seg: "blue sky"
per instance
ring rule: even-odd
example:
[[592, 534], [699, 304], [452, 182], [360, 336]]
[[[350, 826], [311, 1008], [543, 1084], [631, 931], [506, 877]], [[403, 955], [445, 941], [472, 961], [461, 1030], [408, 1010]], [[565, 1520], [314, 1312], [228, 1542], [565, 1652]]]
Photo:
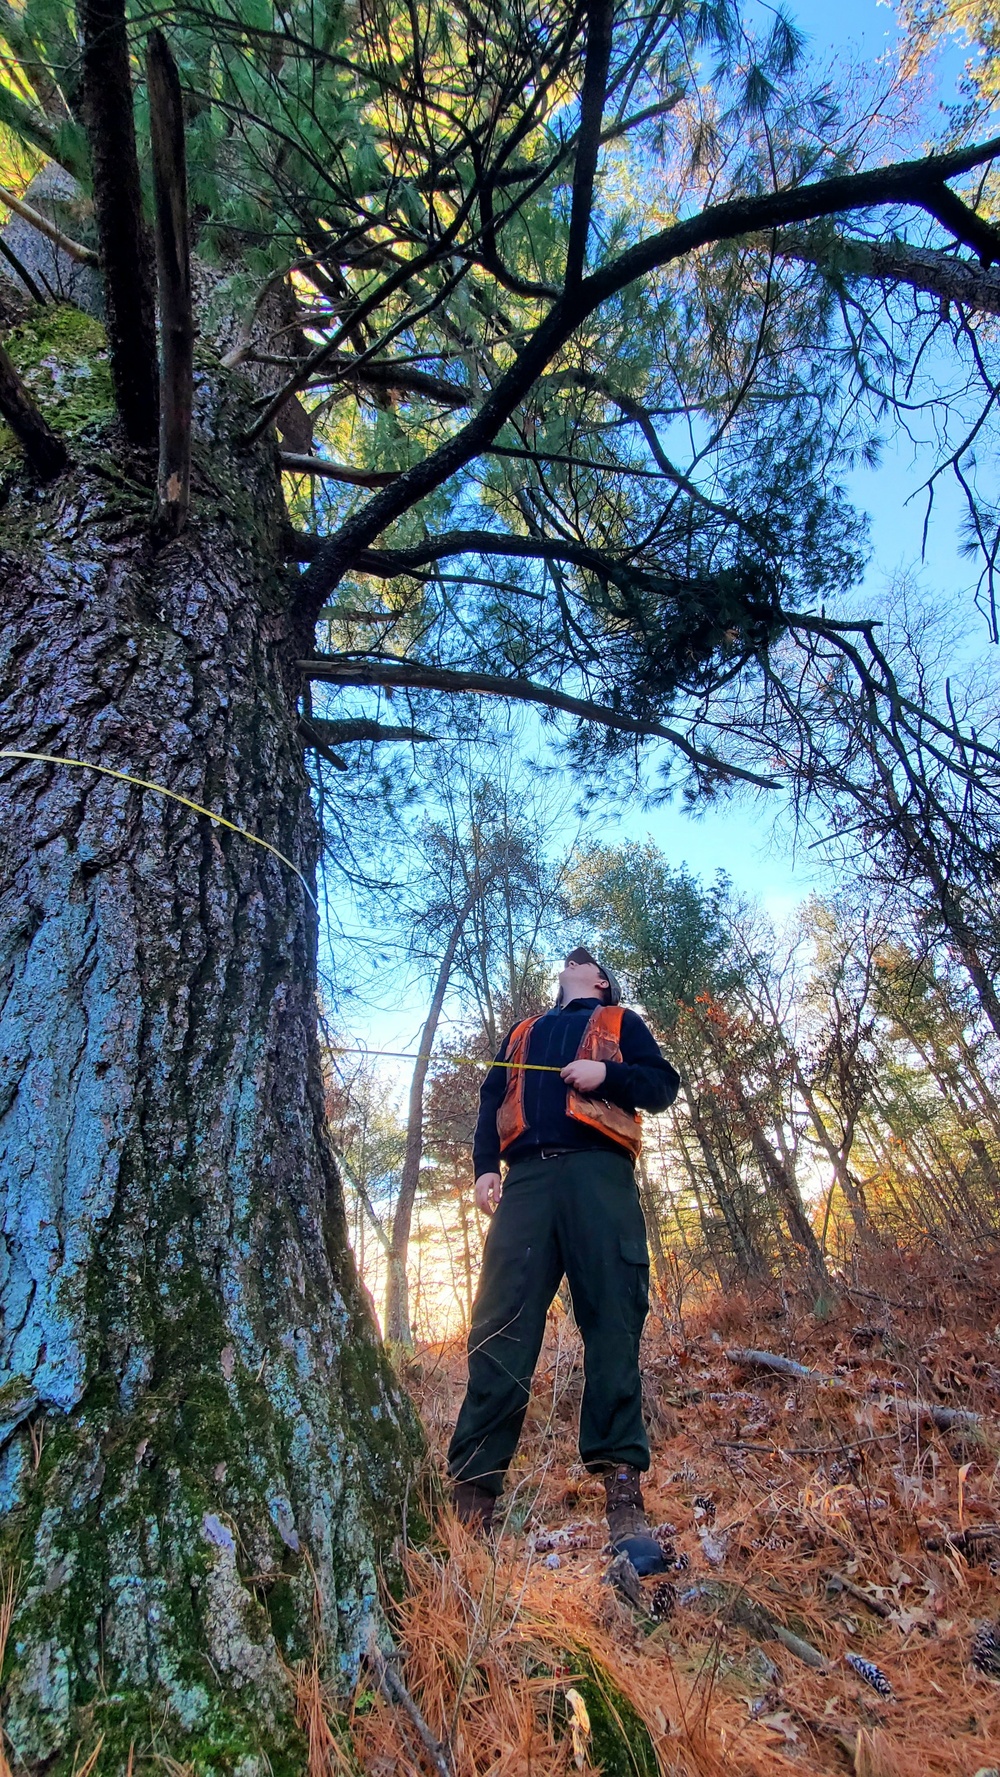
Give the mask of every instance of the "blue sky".
[[[777, 922], [787, 917], [811, 890], [833, 887], [830, 877], [811, 863], [807, 854], [794, 854], [789, 823], [765, 796], [716, 806], [696, 817], [670, 805], [632, 811], [615, 819], [601, 818], [600, 837], [603, 844], [651, 837], [675, 865], [683, 862], [704, 878], [724, 869], [742, 891], [758, 899]], [[849, 495], [870, 520], [871, 556], [864, 588], [876, 595], [901, 571], [916, 575], [925, 597], [934, 603], [944, 599], [959, 616], [967, 658], [988, 645], [985, 624], [973, 605], [974, 568], [957, 551], [960, 504], [950, 485], [940, 487], [922, 555], [924, 504], [917, 491], [928, 470], [927, 460], [906, 441], [897, 440], [886, 449], [880, 467], [855, 472], [847, 478]], [[785, 7], [809, 38], [809, 53], [821, 67], [848, 63], [876, 76], [881, 57], [892, 58], [901, 37], [894, 9], [875, 0], [793, 0]], [[418, 984], [389, 981], [380, 1006], [353, 1006], [347, 1017], [355, 1040], [379, 1048], [411, 1047], [421, 1024], [425, 992]], [[939, 58], [934, 73], [939, 105], [953, 98], [965, 53], [959, 47], [950, 47]], [[388, 1089], [405, 1072], [405, 1064], [386, 1063]], [[533, 745], [542, 730], [528, 717], [523, 730]], [[937, 134], [933, 93], [927, 119], [928, 134]], [[575, 794], [567, 783], [567, 826]]]

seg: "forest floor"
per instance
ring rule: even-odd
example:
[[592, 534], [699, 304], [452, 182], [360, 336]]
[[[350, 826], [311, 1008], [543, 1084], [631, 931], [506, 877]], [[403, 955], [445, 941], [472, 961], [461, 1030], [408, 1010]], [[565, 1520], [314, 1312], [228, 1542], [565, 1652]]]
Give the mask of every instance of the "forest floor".
[[[520, 1452], [509, 1482], [507, 1519], [495, 1547], [473, 1539], [444, 1511], [431, 1544], [407, 1554], [408, 1592], [394, 1610], [404, 1686], [446, 1751], [428, 1751], [405, 1708], [364, 1691], [350, 1724], [354, 1755], [370, 1777], [452, 1770], [456, 1777], [541, 1777], [581, 1769], [621, 1777], [757, 1777], [852, 1771], [864, 1777], [982, 1777], [1000, 1762], [1000, 1257], [948, 1260], [936, 1252], [875, 1261], [823, 1322], [794, 1299], [709, 1295], [679, 1316], [654, 1308], [644, 1338], [643, 1369], [652, 1451], [646, 1506], [678, 1558], [667, 1582], [645, 1580], [641, 1610], [607, 1584], [602, 1485], [580, 1467], [574, 1441], [583, 1375], [578, 1334], [558, 1305], [551, 1315]], [[456, 1342], [421, 1349], [407, 1366], [407, 1380], [427, 1427], [438, 1472], [464, 1387], [464, 1349]], [[772, 1374], [726, 1355], [750, 1347], [782, 1355], [822, 1372], [824, 1382]], [[914, 1400], [980, 1414], [981, 1424], [941, 1431]]]

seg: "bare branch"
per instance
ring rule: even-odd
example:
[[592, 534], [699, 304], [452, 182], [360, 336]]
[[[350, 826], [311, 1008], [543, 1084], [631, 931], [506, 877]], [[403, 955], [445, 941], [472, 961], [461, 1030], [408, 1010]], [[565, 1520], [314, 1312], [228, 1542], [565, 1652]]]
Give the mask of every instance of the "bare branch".
[[10, 266], [18, 280], [22, 283], [35, 302], [43, 306], [46, 302], [46, 296], [34, 279], [23, 262], [0, 234], [0, 253]]
[[367, 471], [332, 463], [324, 459], [293, 453], [281, 452], [278, 457], [281, 468], [290, 472], [330, 479], [346, 484], [372, 489], [382, 488], [389, 485], [399, 477], [400, 471]]
[[498, 675], [463, 671], [382, 657], [316, 656], [299, 662], [302, 671], [315, 681], [355, 686], [386, 686], [495, 696], [556, 709], [616, 731], [640, 737], [666, 739], [699, 768], [723, 780], [740, 780], [761, 788], [779, 788], [781, 780], [741, 768], [693, 745], [681, 732], [651, 720], [628, 717], [610, 707], [576, 697], [534, 681]]
[[100, 265], [99, 255], [93, 250], [73, 240], [48, 218], [5, 188], [0, 187], [0, 202], [56, 245], [68, 257], [81, 264], [96, 267]]
[[950, 234], [978, 253], [982, 265], [985, 270], [1000, 257], [1000, 232], [961, 200], [958, 196], [942, 183], [924, 201], [924, 206]]
[[354, 742], [392, 743], [399, 742], [433, 742], [435, 736], [411, 726], [389, 726], [372, 719], [360, 718], [333, 720], [309, 716], [309, 727], [330, 745], [345, 745]]

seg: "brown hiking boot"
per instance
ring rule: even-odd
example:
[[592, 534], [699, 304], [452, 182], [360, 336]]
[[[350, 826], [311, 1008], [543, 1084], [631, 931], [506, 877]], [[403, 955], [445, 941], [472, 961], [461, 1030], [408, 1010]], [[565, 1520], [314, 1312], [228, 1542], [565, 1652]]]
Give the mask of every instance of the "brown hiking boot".
[[452, 1484], [452, 1502], [455, 1512], [461, 1523], [478, 1534], [486, 1534], [491, 1529], [496, 1500], [495, 1496], [474, 1482], [458, 1481]]
[[606, 1494], [606, 1514], [611, 1544], [615, 1544], [624, 1538], [649, 1533], [640, 1484], [641, 1472], [638, 1468], [625, 1464], [619, 1464], [605, 1472], [603, 1478]]

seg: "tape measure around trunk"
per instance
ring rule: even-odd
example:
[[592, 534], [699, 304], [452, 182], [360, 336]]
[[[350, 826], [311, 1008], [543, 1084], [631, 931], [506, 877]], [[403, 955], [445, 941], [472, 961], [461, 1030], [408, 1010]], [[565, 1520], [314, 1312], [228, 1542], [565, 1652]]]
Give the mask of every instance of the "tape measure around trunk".
[[354, 1047], [332, 1048], [328, 1052], [337, 1055], [379, 1058], [386, 1057], [429, 1062], [433, 1059], [479, 1067], [504, 1067], [521, 1071], [547, 1071], [562, 1073], [562, 1065], [518, 1063], [495, 1059], [488, 1062], [478, 1057], [440, 1053], [436, 1056], [406, 1052], [364, 1049]]
[[297, 876], [314, 908], [318, 908], [316, 900], [303, 874], [293, 862], [273, 845], [212, 810], [162, 785], [107, 766], [69, 757], [16, 749], [0, 749], [0, 759], [12, 759], [66, 766], [92, 771], [171, 799], [269, 852]]

